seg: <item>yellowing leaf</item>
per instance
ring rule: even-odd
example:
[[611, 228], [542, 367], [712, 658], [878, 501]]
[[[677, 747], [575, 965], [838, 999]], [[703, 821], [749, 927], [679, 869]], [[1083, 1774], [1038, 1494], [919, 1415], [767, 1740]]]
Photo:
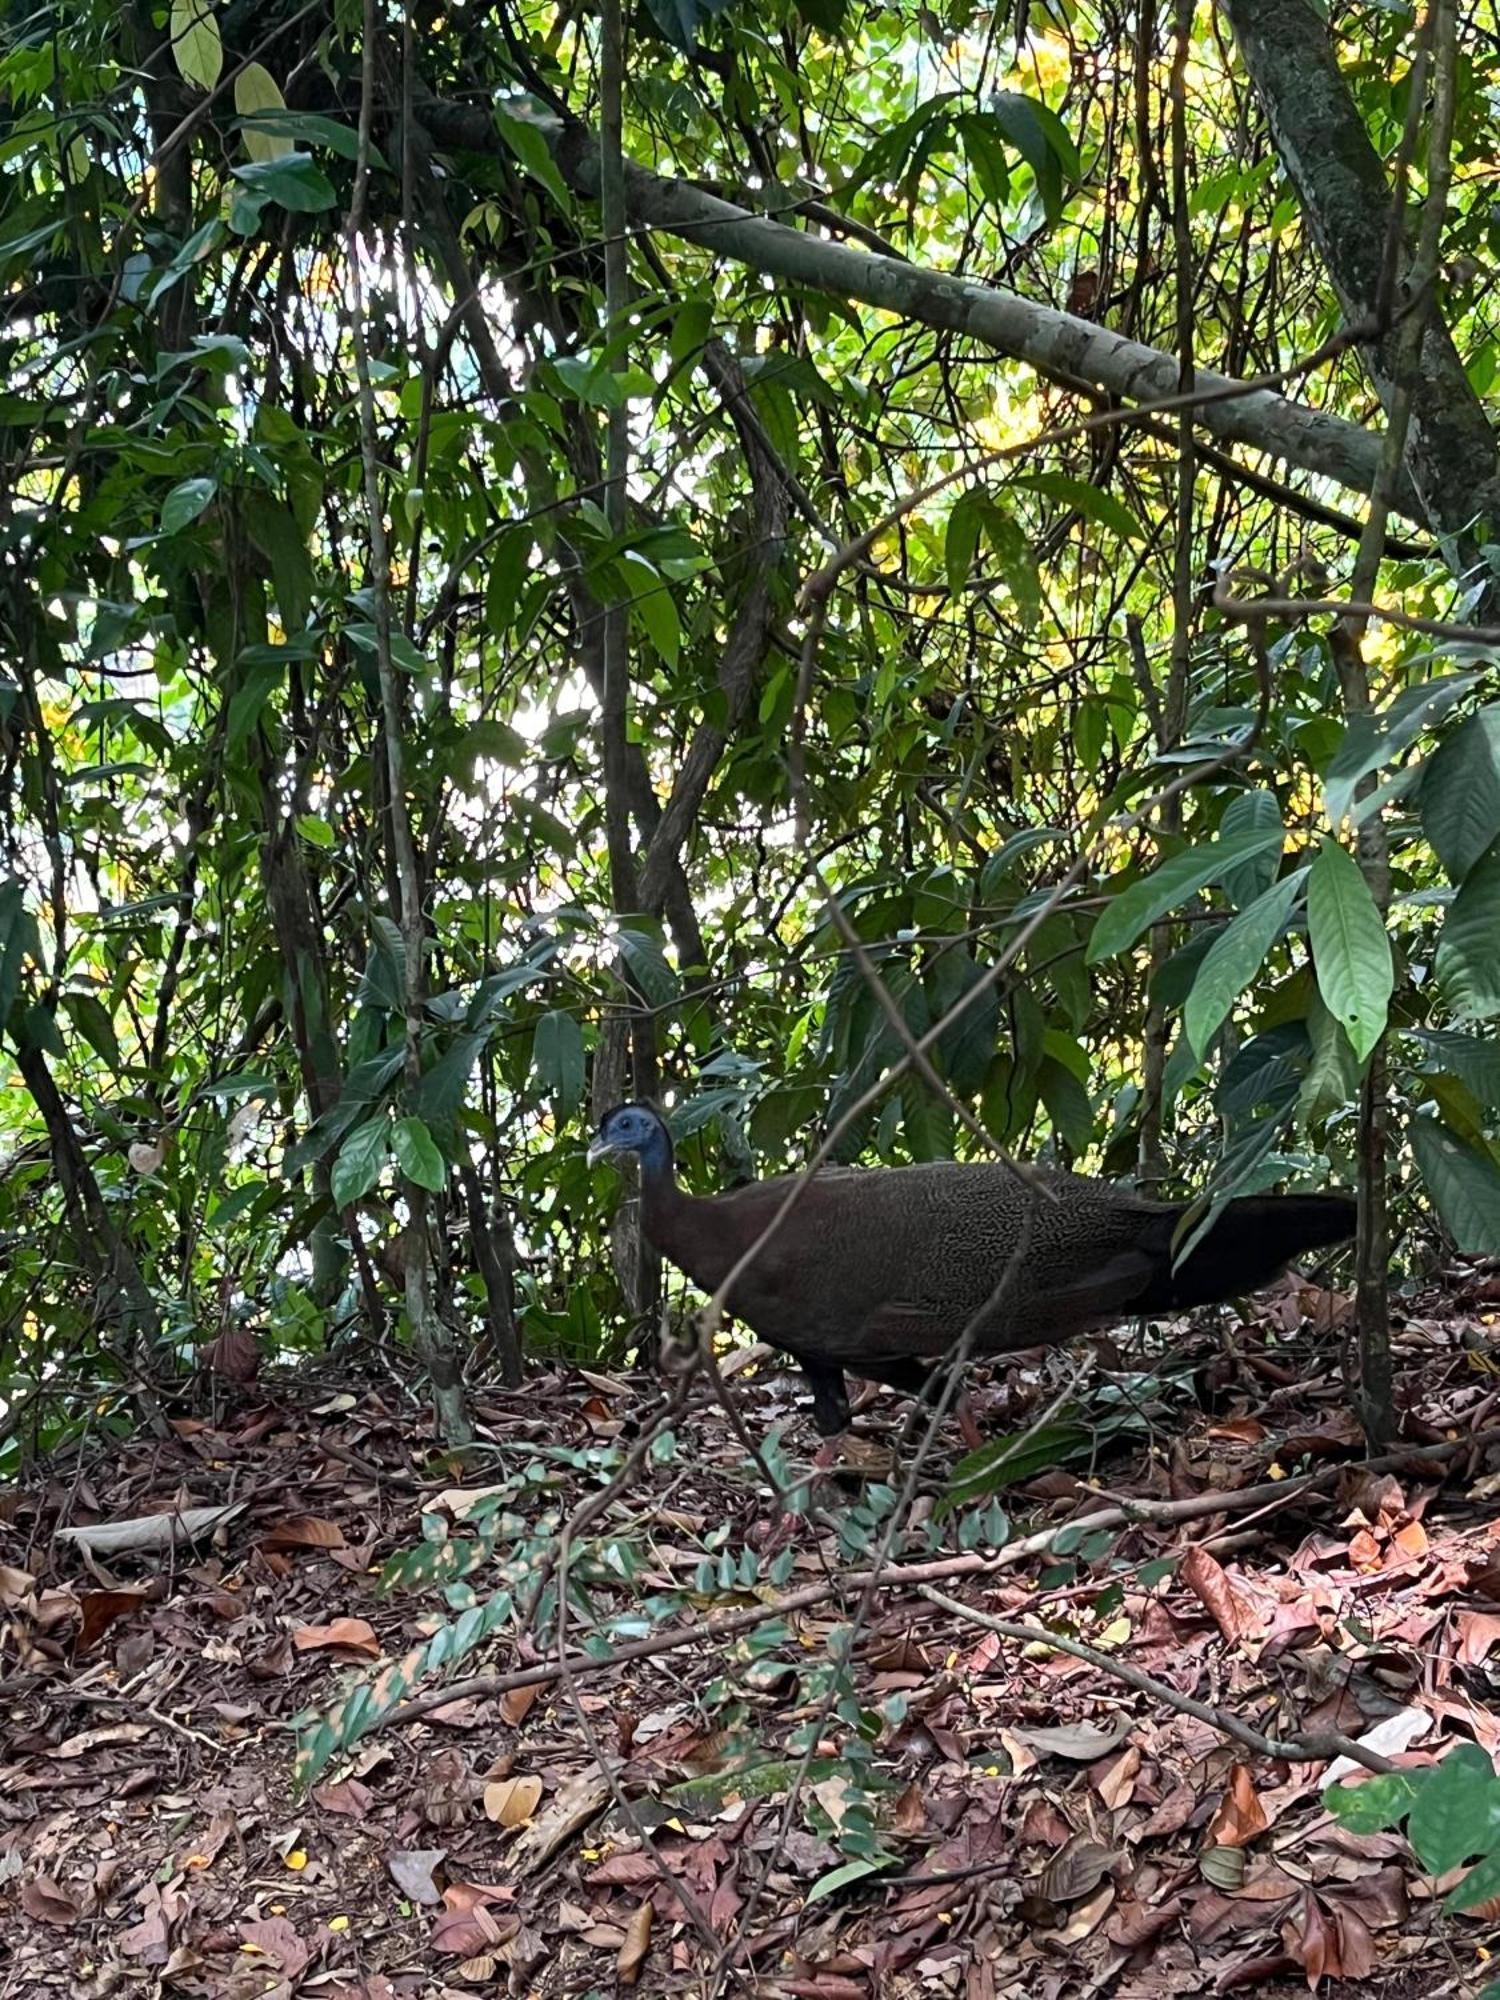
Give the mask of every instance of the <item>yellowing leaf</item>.
[[306, 1867], [308, 1860], [306, 1851], [298, 1849], [289, 1852], [284, 1858], [285, 1867], [294, 1871], [300, 1871]]
[[[249, 62], [239, 73], [235, 81], [235, 107], [243, 118], [260, 112], [285, 110], [285, 102], [279, 86], [266, 68], [258, 62]], [[246, 128], [242, 135], [247, 152], [254, 161], [270, 161], [293, 151], [292, 140], [282, 133]]]
[[170, 31], [174, 58], [180, 73], [186, 81], [208, 93], [217, 83], [223, 67], [223, 51], [219, 28], [213, 16], [210, 0], [174, 0], [170, 18]]
[[339, 1933], [349, 1930], [351, 1920], [345, 1915], [338, 1915], [327, 1919], [327, 1927], [330, 1932]]

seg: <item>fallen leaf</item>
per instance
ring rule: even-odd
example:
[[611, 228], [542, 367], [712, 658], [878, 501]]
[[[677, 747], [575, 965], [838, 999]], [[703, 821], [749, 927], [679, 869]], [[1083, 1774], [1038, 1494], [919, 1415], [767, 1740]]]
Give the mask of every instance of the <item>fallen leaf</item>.
[[485, 1786], [483, 1797], [484, 1812], [490, 1820], [508, 1828], [520, 1827], [532, 1819], [541, 1800], [544, 1788], [540, 1778], [533, 1774], [497, 1780]]
[[293, 1641], [298, 1653], [331, 1648], [371, 1659], [379, 1658], [382, 1649], [378, 1638], [373, 1629], [365, 1620], [353, 1617], [342, 1617], [324, 1625], [299, 1627], [292, 1633]]
[[634, 1985], [649, 1950], [654, 1911], [653, 1904], [648, 1900], [639, 1906], [629, 1922], [616, 1962], [616, 1975], [622, 1985]]
[[1211, 1845], [1236, 1848], [1245, 1846], [1268, 1828], [1269, 1821], [1256, 1792], [1248, 1765], [1236, 1764], [1231, 1772], [1229, 1785], [1206, 1833], [1206, 1842]]
[[50, 1876], [40, 1875], [26, 1882], [21, 1889], [20, 1899], [22, 1907], [33, 1919], [60, 1928], [71, 1926], [82, 1915], [81, 1908], [72, 1895]]
[[393, 1850], [386, 1858], [387, 1869], [392, 1878], [409, 1900], [420, 1905], [434, 1907], [443, 1903], [443, 1896], [436, 1884], [435, 1873], [446, 1857], [446, 1849], [429, 1850]]
[[260, 1538], [258, 1546], [265, 1551], [289, 1551], [301, 1549], [326, 1549], [345, 1545], [344, 1534], [337, 1524], [317, 1517], [303, 1515], [288, 1517]]

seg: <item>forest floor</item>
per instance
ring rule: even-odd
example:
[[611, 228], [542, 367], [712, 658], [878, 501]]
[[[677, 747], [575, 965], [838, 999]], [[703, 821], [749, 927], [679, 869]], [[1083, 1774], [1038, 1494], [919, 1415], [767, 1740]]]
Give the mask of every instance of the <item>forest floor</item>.
[[[1492, 1977], [1496, 1910], [1453, 1916], [1399, 1833], [1349, 1833], [1321, 1805], [1327, 1760], [1281, 1761], [1225, 1737], [1223, 1717], [1273, 1737], [1335, 1729], [1420, 1764], [1462, 1738], [1500, 1748], [1500, 1521], [1482, 1433], [1500, 1418], [1493, 1336], [1500, 1282], [1477, 1274], [1408, 1315], [1397, 1336], [1407, 1439], [1451, 1450], [1376, 1473], [1363, 1466], [1338, 1375], [1340, 1300], [1288, 1284], [1250, 1318], [1174, 1328], [1173, 1362], [1120, 1397], [1124, 1373], [1086, 1367], [1076, 1396], [1098, 1417], [1092, 1466], [1057, 1412], [1081, 1353], [1025, 1357], [976, 1378], [975, 1406], [987, 1434], [1037, 1427], [1046, 1469], [1005, 1494], [1010, 1540], [983, 1503], [933, 1529], [934, 1505], [959, 1448], [946, 1424], [912, 1519], [882, 1552], [878, 1489], [820, 1475], [808, 1514], [784, 1516], [745, 1447], [781, 1427], [784, 1462], [806, 1473], [816, 1444], [797, 1379], [767, 1361], [732, 1382], [743, 1433], [700, 1384], [665, 1439], [642, 1426], [661, 1382], [575, 1369], [533, 1373], [520, 1393], [475, 1392], [483, 1449], [459, 1474], [392, 1383], [323, 1360], [316, 1373], [204, 1393], [166, 1437], [91, 1444], [0, 1502], [0, 1993], [398, 2000], [396, 1996], [754, 1993], [819, 2000], [928, 1995], [977, 2000], [1362, 1991], [1389, 2000], [1477, 1994]], [[300, 1795], [293, 1786], [296, 1717], [322, 1711], [494, 1590], [497, 1566], [531, 1541], [557, 1556], [556, 1521], [570, 1518], [569, 1674], [545, 1679], [560, 1630], [543, 1602], [530, 1634], [505, 1621], [455, 1667], [488, 1682], [403, 1717], [388, 1675], [371, 1726]], [[190, 1545], [110, 1551], [58, 1531], [224, 1505], [235, 1510]], [[1100, 1665], [1000, 1636], [972, 1615], [1048, 1622], [1166, 1686], [1143, 1694]], [[463, 1487], [500, 1489], [509, 1514], [477, 1552]], [[908, 1407], [883, 1393], [859, 1420], [877, 1461]], [[408, 1587], [381, 1593], [380, 1565], [414, 1548]], [[851, 1686], [829, 1685], [843, 1633]]]

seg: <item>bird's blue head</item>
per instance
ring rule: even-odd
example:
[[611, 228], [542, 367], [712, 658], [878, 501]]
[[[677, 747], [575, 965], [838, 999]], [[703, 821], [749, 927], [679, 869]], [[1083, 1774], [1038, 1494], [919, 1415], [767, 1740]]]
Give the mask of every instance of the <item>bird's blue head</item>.
[[621, 1153], [634, 1153], [639, 1157], [643, 1173], [649, 1175], [671, 1173], [673, 1152], [670, 1134], [661, 1116], [647, 1104], [627, 1103], [611, 1109], [601, 1119], [597, 1134], [587, 1150], [590, 1164], [602, 1158]]

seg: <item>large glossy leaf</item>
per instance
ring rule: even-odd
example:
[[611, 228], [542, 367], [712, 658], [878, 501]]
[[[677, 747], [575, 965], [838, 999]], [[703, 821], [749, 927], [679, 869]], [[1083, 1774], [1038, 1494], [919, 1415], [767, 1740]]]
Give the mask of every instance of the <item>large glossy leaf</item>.
[[401, 1171], [407, 1180], [431, 1192], [440, 1193], [448, 1182], [446, 1164], [426, 1125], [419, 1117], [409, 1116], [395, 1121], [390, 1133], [390, 1143]]
[[1284, 837], [1279, 822], [1275, 827], [1253, 828], [1232, 837], [1187, 848], [1121, 893], [1102, 914], [1095, 927], [1085, 956], [1091, 964], [1127, 949], [1151, 925], [1198, 891], [1224, 878], [1227, 872], [1255, 857], [1279, 852]]
[[1465, 721], [1434, 755], [1427, 765], [1420, 792], [1420, 809], [1424, 831], [1454, 884], [1460, 883], [1500, 834], [1500, 705], [1490, 705]]
[[575, 1016], [563, 1010], [552, 1010], [540, 1017], [535, 1028], [533, 1058], [537, 1076], [553, 1100], [559, 1117], [570, 1117], [582, 1100], [586, 1062], [583, 1032]]
[[1496, 839], [1466, 875], [1446, 915], [1436, 955], [1436, 972], [1445, 996], [1460, 1020], [1479, 1020], [1500, 1012], [1500, 839]]
[[1384, 923], [1356, 860], [1334, 840], [1324, 839], [1307, 883], [1309, 931], [1320, 992], [1330, 1012], [1342, 1023], [1361, 1063], [1365, 1060], [1384, 1030], [1394, 978], [1392, 956]]
[[1408, 1031], [1425, 1051], [1431, 1063], [1464, 1083], [1479, 1103], [1491, 1110], [1500, 1110], [1500, 1040], [1467, 1034], [1452, 1030], [1413, 1029]]
[[1195, 1052], [1201, 1057], [1235, 1001], [1256, 976], [1284, 926], [1310, 871], [1300, 867], [1250, 903], [1214, 940], [1200, 966], [1185, 1008], [1184, 1029]]
[[377, 1184], [390, 1154], [390, 1125], [382, 1114], [367, 1121], [355, 1129], [344, 1142], [332, 1169], [331, 1189], [335, 1206], [341, 1209], [359, 1200]]
[[1439, 678], [1406, 690], [1378, 715], [1356, 716], [1348, 725], [1345, 736], [1325, 775], [1325, 803], [1329, 821], [1337, 828], [1350, 810], [1359, 782], [1398, 757], [1481, 680], [1477, 673]]
[[1489, 1154], [1477, 1151], [1435, 1120], [1424, 1116], [1413, 1119], [1410, 1129], [1413, 1149], [1421, 1175], [1459, 1249], [1469, 1254], [1500, 1255], [1500, 1168]]
[[223, 48], [212, 0], [175, 0], [169, 17], [173, 58], [182, 77], [203, 92], [211, 91], [218, 81], [223, 65]]

